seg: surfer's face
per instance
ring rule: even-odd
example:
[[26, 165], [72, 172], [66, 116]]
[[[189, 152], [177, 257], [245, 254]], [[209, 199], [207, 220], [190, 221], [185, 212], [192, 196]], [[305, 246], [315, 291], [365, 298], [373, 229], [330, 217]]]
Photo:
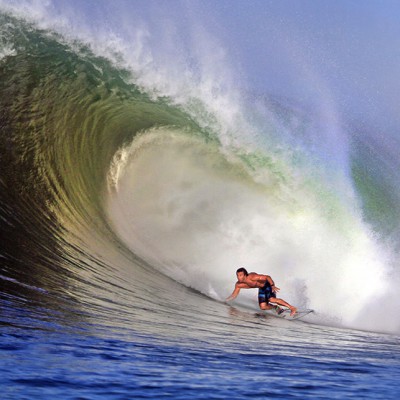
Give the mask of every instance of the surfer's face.
[[245, 272], [241, 272], [237, 273], [237, 278], [239, 282], [243, 282], [245, 281], [245, 277], [246, 277], [244, 273]]

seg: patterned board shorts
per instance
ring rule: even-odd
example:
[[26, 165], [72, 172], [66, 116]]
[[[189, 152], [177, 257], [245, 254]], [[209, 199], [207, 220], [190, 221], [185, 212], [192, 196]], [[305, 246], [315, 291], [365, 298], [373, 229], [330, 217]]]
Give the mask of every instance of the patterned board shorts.
[[268, 303], [269, 299], [272, 297], [276, 298], [276, 297], [275, 293], [272, 292], [272, 288], [270, 284], [267, 281], [264, 286], [261, 288], [259, 288], [258, 296], [258, 300], [259, 304], [264, 303]]

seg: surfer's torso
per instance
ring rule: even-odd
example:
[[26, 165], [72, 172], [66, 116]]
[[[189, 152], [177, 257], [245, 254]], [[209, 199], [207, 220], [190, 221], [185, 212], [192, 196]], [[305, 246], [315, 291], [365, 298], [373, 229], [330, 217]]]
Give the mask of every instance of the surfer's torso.
[[237, 282], [237, 285], [240, 285], [241, 288], [263, 288], [267, 281], [267, 279], [262, 275], [257, 274], [252, 272], [248, 274], [245, 281], [243, 282]]

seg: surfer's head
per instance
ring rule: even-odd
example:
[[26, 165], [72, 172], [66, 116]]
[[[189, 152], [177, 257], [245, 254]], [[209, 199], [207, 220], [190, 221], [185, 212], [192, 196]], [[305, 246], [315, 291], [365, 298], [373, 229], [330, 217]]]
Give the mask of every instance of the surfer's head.
[[246, 269], [242, 267], [238, 269], [237, 269], [236, 273], [238, 281], [241, 282], [247, 277], [248, 273]]

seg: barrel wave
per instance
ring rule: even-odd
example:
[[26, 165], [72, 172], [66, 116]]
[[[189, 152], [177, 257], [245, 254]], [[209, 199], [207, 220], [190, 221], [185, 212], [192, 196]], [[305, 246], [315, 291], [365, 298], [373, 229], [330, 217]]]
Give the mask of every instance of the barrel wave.
[[[39, 293], [64, 292], [65, 298], [81, 301], [92, 311], [93, 301], [105, 306], [126, 307], [135, 299], [144, 297], [162, 282], [165, 293], [182, 285], [215, 301], [221, 301], [230, 293], [236, 267], [241, 266], [273, 275], [292, 303], [317, 310], [312, 323], [331, 324], [370, 330], [399, 332], [398, 322], [384, 317], [380, 311], [383, 306], [397, 311], [393, 298], [398, 275], [392, 261], [396, 251], [390, 247], [387, 233], [379, 232], [379, 220], [368, 215], [368, 191], [363, 189], [360, 177], [366, 161], [361, 152], [351, 152], [347, 141], [340, 155], [348, 159], [339, 170], [321, 157], [323, 146], [317, 150], [309, 144], [316, 127], [312, 122], [305, 126], [304, 117], [289, 106], [252, 98], [249, 94], [224, 92], [204, 94], [202, 83], [193, 82], [187, 93], [163, 93], [162, 86], [155, 95], [154, 83], [148, 84], [127, 66], [98, 54], [86, 43], [68, 40], [56, 32], [42, 29], [9, 15], [2, 15], [1, 83], [2, 135], [1, 149], [2, 179], [1, 207], [4, 224], [3, 281], [12, 287], [18, 282], [24, 289], [40, 288]], [[254, 294], [242, 297], [242, 306], [254, 309]], [[371, 175], [368, 179], [378, 186], [377, 178]], [[160, 302], [175, 302], [167, 295]], [[381, 198], [391, 201], [382, 190]], [[371, 298], [371, 283], [376, 294]]]

